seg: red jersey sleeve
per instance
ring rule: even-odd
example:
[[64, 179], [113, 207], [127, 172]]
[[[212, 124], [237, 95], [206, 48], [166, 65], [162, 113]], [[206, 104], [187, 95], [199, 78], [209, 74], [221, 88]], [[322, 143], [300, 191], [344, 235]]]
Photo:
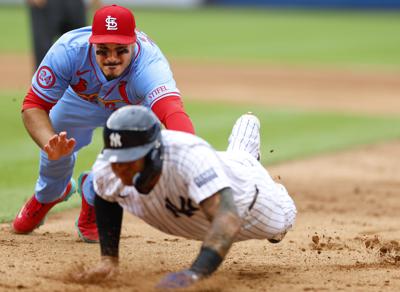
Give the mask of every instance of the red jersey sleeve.
[[195, 133], [193, 125], [189, 117], [184, 110], [182, 102], [179, 96], [168, 96], [161, 99], [155, 103], [152, 107], [153, 112], [156, 114], [160, 121], [164, 124], [167, 129], [181, 131], [193, 134]]
[[50, 103], [42, 99], [36, 94], [33, 92], [32, 88], [30, 88], [25, 97], [22, 106], [22, 111], [23, 111], [30, 108], [39, 108], [44, 110], [48, 113], [55, 104], [56, 103]]

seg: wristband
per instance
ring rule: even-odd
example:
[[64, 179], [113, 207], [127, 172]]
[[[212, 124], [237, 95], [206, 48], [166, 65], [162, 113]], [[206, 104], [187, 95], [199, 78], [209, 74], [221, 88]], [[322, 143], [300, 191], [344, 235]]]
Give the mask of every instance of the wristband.
[[198, 256], [192, 265], [190, 269], [190, 270], [203, 277], [209, 276], [210, 275], [215, 271], [216, 271], [220, 264], [222, 263], [223, 259], [216, 251], [211, 248], [203, 246], [200, 251], [199, 255]]

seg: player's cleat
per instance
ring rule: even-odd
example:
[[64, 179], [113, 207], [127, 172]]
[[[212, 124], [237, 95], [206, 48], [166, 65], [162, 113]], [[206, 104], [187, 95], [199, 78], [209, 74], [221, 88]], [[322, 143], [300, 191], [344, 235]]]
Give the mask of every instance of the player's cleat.
[[94, 207], [89, 205], [84, 196], [82, 186], [89, 173], [85, 172], [79, 176], [78, 183], [78, 192], [82, 198], [82, 202], [80, 214], [75, 223], [78, 235], [84, 242], [91, 243], [95, 243], [99, 242], [98, 230], [96, 223], [96, 216]]
[[67, 201], [73, 194], [76, 190], [76, 186], [75, 181], [71, 179], [66, 188], [63, 194], [60, 198], [53, 202], [49, 203], [40, 203], [36, 198], [34, 194], [27, 203], [26, 202], [17, 215], [12, 224], [12, 228], [15, 233], [22, 234], [26, 234], [32, 232], [36, 228], [40, 226], [44, 223], [44, 219], [46, 215], [52, 207], [59, 203], [63, 201]]

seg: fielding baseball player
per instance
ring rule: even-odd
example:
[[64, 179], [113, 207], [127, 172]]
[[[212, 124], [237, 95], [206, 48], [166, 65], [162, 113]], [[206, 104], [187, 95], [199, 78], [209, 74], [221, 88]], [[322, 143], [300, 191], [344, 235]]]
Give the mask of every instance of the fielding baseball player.
[[[146, 34], [135, 29], [135, 20], [131, 11], [121, 6], [112, 5], [100, 8], [94, 15], [92, 26], [71, 31], [63, 35], [50, 49], [32, 79], [32, 85], [23, 102], [22, 116], [25, 127], [32, 138], [41, 149], [39, 172], [34, 194], [27, 203], [23, 206], [13, 222], [12, 227], [16, 233], [29, 233], [41, 224], [48, 211], [56, 204], [67, 199], [76, 189], [71, 179], [78, 151], [91, 142], [93, 132], [95, 128], [104, 126], [107, 119], [115, 110], [126, 105], [139, 104], [152, 109], [166, 128], [194, 133], [193, 125], [184, 110], [181, 98], [168, 63], [158, 47]], [[95, 195], [88, 189], [82, 196], [82, 208], [76, 223], [78, 234], [86, 242], [98, 242], [98, 235], [93, 204]], [[90, 183], [92, 179], [91, 173], [80, 177], [78, 186], [81, 194], [81, 184], [85, 181]]]
[[166, 233], [191, 239], [203, 240], [203, 244], [197, 257], [189, 269], [167, 275], [157, 286], [161, 288], [172, 288], [185, 287], [213, 273], [222, 262], [233, 242], [250, 239], [267, 239], [273, 243], [279, 242], [294, 223], [296, 212], [295, 204], [284, 187], [273, 180], [258, 160], [260, 147], [259, 121], [254, 115], [248, 114], [241, 116], [235, 124], [229, 139], [228, 149], [224, 152], [216, 152], [207, 142], [196, 136], [176, 131], [160, 130], [160, 125], [154, 113], [141, 106], [127, 106], [117, 111], [110, 116], [104, 129], [104, 149], [94, 165], [95, 207], [99, 232], [102, 258], [97, 266], [78, 275], [78, 279], [88, 280], [101, 277], [108, 277], [116, 272], [118, 261], [118, 251], [123, 209], [139, 217], [152, 226]]

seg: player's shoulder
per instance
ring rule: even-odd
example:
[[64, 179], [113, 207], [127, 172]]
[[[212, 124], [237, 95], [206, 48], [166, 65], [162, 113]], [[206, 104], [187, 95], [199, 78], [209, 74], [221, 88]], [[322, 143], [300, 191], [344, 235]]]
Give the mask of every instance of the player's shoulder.
[[158, 47], [154, 40], [147, 34], [143, 31], [139, 30], [136, 30], [137, 42], [141, 44], [142, 47], [145, 47], [151, 49], [149, 50], [154, 50], [158, 49]]
[[61, 45], [65, 47], [66, 49], [71, 50], [78, 49], [78, 50], [83, 48], [85, 49], [89, 47], [89, 42], [88, 40], [90, 36], [92, 31], [91, 26], [87, 26], [81, 28], [75, 29], [67, 32], [60, 37], [55, 44]]
[[135, 60], [139, 63], [152, 63], [155, 61], [160, 60], [164, 60], [165, 58], [163, 54], [160, 49], [154, 41], [154, 40], [149, 37], [145, 32], [137, 30], [136, 32], [137, 36], [137, 42], [136, 40], [137, 50], [137, 60]]

